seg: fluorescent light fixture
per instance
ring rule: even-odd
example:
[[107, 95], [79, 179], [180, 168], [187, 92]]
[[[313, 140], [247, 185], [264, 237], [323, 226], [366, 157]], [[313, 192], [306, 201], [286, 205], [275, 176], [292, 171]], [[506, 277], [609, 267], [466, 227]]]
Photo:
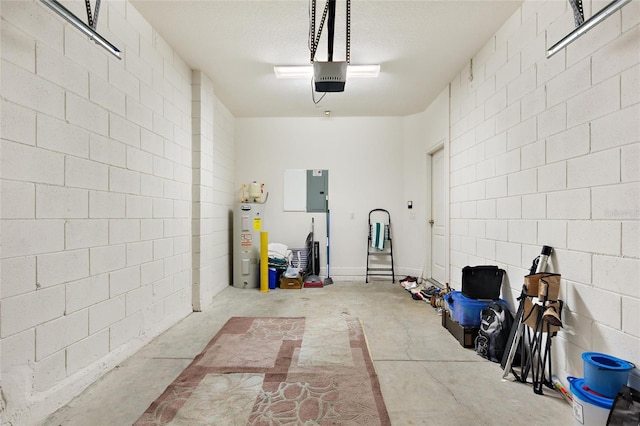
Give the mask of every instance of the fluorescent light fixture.
[[277, 79], [289, 79], [310, 78], [313, 74], [313, 69], [312, 65], [275, 65], [273, 69]]
[[347, 78], [374, 78], [378, 77], [380, 69], [380, 64], [365, 64], [363, 65], [348, 65], [347, 72]]
[[121, 51], [101, 36], [95, 31], [57, 1], [55, 0], [40, 0], [46, 5], [71, 24], [86, 35], [119, 59], [121, 59], [120, 55]]
[[546, 57], [549, 58], [587, 32], [609, 16], [631, 1], [632, 0], [614, 0], [605, 7], [592, 16], [591, 18], [585, 21], [557, 43], [547, 50]]
[[[311, 78], [313, 75], [313, 65], [276, 65], [273, 67], [275, 75], [279, 79], [290, 79]], [[348, 65], [347, 72], [347, 78], [376, 78], [379, 74], [380, 68], [379, 64], [373, 64], [369, 65]]]

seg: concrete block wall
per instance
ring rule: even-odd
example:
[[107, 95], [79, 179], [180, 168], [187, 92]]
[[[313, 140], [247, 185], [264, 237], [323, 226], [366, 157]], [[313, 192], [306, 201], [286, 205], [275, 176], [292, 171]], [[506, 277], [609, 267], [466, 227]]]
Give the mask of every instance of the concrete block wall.
[[214, 103], [213, 152], [213, 166], [212, 206], [210, 218], [211, 239], [207, 243], [211, 245], [212, 249], [210, 266], [203, 277], [212, 283], [208, 297], [212, 297], [229, 285], [232, 281], [232, 236], [233, 220], [232, 213], [239, 200], [235, 179], [236, 157], [236, 147], [235, 118], [224, 104], [216, 98]]
[[[191, 70], [127, 1], [102, 1], [97, 31], [123, 51], [123, 60], [118, 60], [68, 24], [38, 0], [2, 1], [1, 137], [2, 251], [0, 318], [2, 417], [11, 424], [33, 424], [192, 310], [191, 301], [191, 178]], [[87, 16], [82, 1], [61, 2], [79, 17]]]
[[[502, 294], [513, 306], [531, 263], [544, 244], [554, 247], [552, 269], [562, 274], [561, 298], [567, 303], [563, 312], [565, 328], [553, 341], [554, 370], [558, 376], [582, 376], [582, 351], [600, 351], [640, 364], [640, 329], [637, 312], [640, 302], [640, 167], [640, 2], [631, 2], [553, 57], [546, 60], [545, 50], [574, 29], [572, 9], [567, 2], [527, 1], [487, 43], [451, 83], [451, 162], [451, 277], [454, 287], [460, 287], [461, 268], [467, 265], [496, 264], [507, 270], [508, 278]], [[584, 1], [586, 18], [605, 3]]]
[[234, 200], [234, 119], [229, 111], [215, 96], [212, 81], [200, 71], [193, 71], [192, 86], [193, 148], [193, 196], [192, 241], [193, 263], [193, 308], [197, 311], [203, 310], [211, 303], [214, 296], [231, 282], [230, 236], [232, 228], [231, 212]]

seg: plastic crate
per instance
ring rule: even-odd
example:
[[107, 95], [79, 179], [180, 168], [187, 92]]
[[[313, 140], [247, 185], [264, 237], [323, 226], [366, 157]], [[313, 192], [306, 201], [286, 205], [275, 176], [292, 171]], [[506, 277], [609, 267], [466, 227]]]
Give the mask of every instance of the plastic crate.
[[[489, 305], [493, 300], [481, 299], [472, 299], [465, 296], [459, 291], [454, 291], [444, 296], [444, 297], [453, 320], [466, 327], [478, 327], [481, 322], [481, 311]], [[501, 299], [497, 299], [506, 309], [507, 305], [505, 300]]]

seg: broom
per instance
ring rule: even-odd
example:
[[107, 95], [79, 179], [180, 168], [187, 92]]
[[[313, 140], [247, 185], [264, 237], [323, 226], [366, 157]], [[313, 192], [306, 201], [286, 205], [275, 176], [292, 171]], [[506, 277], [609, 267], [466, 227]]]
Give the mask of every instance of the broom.
[[327, 277], [325, 278], [324, 285], [328, 285], [333, 284], [333, 280], [330, 276], [330, 213], [328, 201], [328, 194], [326, 197], [326, 222], [327, 230], [326, 228], [327, 234]]

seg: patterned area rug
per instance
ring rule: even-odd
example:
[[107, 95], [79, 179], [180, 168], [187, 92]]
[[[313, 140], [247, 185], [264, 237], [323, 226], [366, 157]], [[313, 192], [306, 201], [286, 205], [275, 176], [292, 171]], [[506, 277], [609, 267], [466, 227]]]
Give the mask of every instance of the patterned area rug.
[[137, 421], [136, 425], [391, 425], [381, 393], [379, 382], [370, 356], [361, 322], [355, 318], [324, 319], [318, 323], [304, 318], [264, 318], [234, 317], [229, 320], [204, 349]]

